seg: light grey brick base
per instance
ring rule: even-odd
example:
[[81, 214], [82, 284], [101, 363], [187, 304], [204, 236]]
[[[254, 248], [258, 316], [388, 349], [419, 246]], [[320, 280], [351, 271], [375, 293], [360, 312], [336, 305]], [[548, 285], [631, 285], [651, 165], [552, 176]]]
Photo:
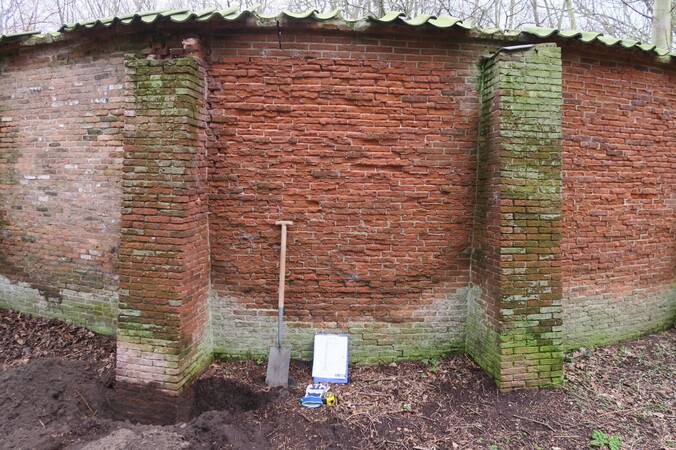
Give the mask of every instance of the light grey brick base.
[[118, 296], [116, 292], [88, 293], [64, 289], [59, 290], [59, 298], [55, 298], [38, 290], [23, 282], [14, 282], [0, 275], [0, 308], [10, 308], [23, 313], [44, 317], [54, 318], [80, 326], [84, 326], [98, 333], [111, 335], [115, 335], [118, 304]]
[[[462, 288], [453, 293], [437, 299], [412, 314], [420, 319], [414, 322], [390, 323], [367, 321], [351, 321], [347, 323], [325, 322], [321, 327], [308, 323], [285, 321], [284, 326], [283, 344], [292, 349], [293, 358], [312, 359], [314, 333], [344, 333], [350, 335], [350, 362], [371, 362], [424, 357], [447, 354], [465, 349], [465, 325], [467, 317], [467, 288]], [[222, 297], [212, 294], [211, 309], [214, 353], [220, 357], [252, 358], [267, 357], [270, 345], [276, 345], [277, 315], [276, 309], [249, 309], [242, 307], [234, 297]]]
[[563, 299], [563, 321], [564, 347], [568, 349], [601, 345], [619, 341], [662, 329], [672, 325], [676, 318], [676, 286], [661, 292], [649, 292], [643, 289], [636, 289], [630, 295], [607, 294], [602, 296], [567, 298]]

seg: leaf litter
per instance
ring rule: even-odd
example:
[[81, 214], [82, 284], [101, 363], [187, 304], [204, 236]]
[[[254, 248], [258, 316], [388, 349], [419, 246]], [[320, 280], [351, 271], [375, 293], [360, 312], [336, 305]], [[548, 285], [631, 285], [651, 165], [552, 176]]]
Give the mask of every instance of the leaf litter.
[[[602, 437], [613, 443], [619, 440], [622, 449], [676, 449], [676, 395], [674, 385], [676, 366], [676, 329], [601, 348], [579, 349], [566, 355], [564, 386], [560, 389], [530, 390], [500, 393], [491, 379], [466, 355], [459, 354], [432, 360], [351, 366], [348, 385], [330, 385], [338, 401], [337, 406], [306, 410], [298, 402], [310, 380], [310, 363], [292, 360], [290, 376], [297, 382], [287, 388], [269, 388], [265, 383], [266, 363], [249, 360], [214, 362], [196, 383], [201, 387], [199, 416], [185, 422], [166, 426], [129, 424], [107, 413], [107, 396], [114, 388], [114, 339], [52, 319], [35, 318], [10, 311], [0, 311], [0, 375], [4, 384], [0, 392], [0, 431], [5, 437], [6, 448], [41, 448], [98, 449], [117, 444], [124, 448], [152, 448], [153, 443], [184, 448], [366, 449], [585, 449]], [[52, 373], [51, 381], [39, 377], [46, 367]], [[253, 406], [244, 403], [253, 396], [260, 400]]]

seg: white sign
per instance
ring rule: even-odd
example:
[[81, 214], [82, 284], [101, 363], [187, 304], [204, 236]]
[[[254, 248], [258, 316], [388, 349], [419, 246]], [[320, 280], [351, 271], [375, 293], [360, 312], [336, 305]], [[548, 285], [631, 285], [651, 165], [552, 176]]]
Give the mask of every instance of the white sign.
[[316, 334], [314, 342], [314, 356], [312, 374], [314, 382], [347, 383], [348, 375], [348, 349], [349, 339], [347, 335]]

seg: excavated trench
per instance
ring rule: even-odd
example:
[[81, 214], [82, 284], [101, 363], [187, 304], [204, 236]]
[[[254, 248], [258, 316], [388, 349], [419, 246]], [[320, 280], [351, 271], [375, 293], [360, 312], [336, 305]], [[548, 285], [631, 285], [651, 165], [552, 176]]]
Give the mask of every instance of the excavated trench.
[[171, 395], [152, 384], [136, 385], [117, 383], [114, 388], [109, 391], [110, 417], [115, 420], [128, 420], [134, 423], [158, 425], [169, 425], [188, 421], [208, 411], [227, 411], [234, 414], [263, 409], [270, 401], [271, 393], [265, 393], [255, 392], [243, 385], [234, 381], [215, 377], [208, 377], [197, 380], [178, 397]]

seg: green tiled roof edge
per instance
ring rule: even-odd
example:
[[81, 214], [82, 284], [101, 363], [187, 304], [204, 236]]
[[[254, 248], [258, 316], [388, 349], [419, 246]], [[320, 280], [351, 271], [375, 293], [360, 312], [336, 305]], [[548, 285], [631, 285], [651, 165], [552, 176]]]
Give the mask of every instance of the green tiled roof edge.
[[[221, 20], [229, 22], [251, 18], [255, 21], [265, 23], [270, 21], [299, 20], [330, 21], [344, 24], [348, 29], [357, 26], [364, 28], [373, 25], [399, 23], [414, 27], [429, 26], [444, 29], [453, 28], [474, 32], [479, 36], [488, 38], [509, 37], [516, 39], [534, 36], [541, 39], [558, 38], [569, 40], [576, 40], [585, 44], [599, 42], [610, 47], [618, 46], [625, 49], [638, 49], [645, 52], [651, 52], [660, 57], [676, 57], [676, 51], [656, 47], [648, 43], [627, 39], [621, 39], [605, 36], [601, 33], [554, 29], [539, 27], [529, 27], [516, 31], [505, 31], [495, 28], [482, 29], [474, 27], [471, 23], [454, 17], [445, 16], [422, 15], [407, 19], [404, 13], [395, 11], [389, 12], [381, 17], [369, 16], [357, 19], [346, 19], [342, 17], [340, 8], [325, 14], [313, 9], [302, 12], [293, 12], [285, 10], [276, 15], [266, 15], [256, 12], [257, 6], [240, 11], [236, 6], [222, 10], [210, 9], [194, 12], [186, 9], [142, 12], [115, 17], [110, 17], [81, 22], [66, 24], [59, 29], [60, 34], [82, 29], [89, 29], [97, 27], [109, 27], [116, 24], [131, 25], [139, 23], [149, 24], [164, 20], [180, 23], [193, 21], [202, 22], [213, 20]], [[29, 39], [39, 31], [0, 35], [0, 44], [5, 42]]]
[[5, 34], [0, 34], [0, 43], [7, 41], [19, 40], [27, 38], [31, 36], [37, 35], [41, 33], [40, 31], [25, 31], [21, 32]]

